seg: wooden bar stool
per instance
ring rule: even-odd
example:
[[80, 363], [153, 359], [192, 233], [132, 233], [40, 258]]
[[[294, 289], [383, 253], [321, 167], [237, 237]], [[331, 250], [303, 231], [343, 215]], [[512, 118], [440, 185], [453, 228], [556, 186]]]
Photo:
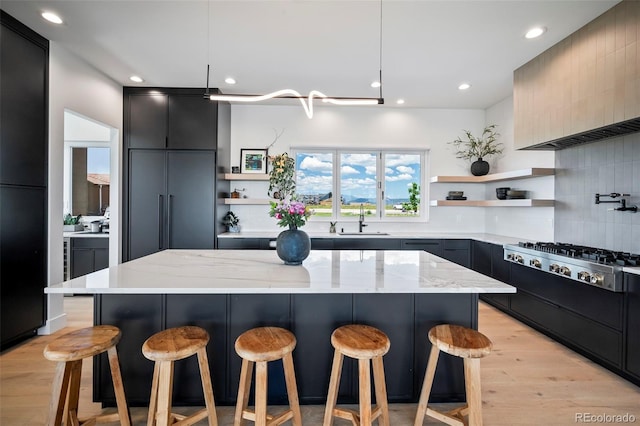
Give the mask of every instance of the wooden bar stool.
[[[209, 426], [218, 426], [211, 380], [206, 350], [206, 346], [209, 341], [209, 335], [204, 329], [194, 326], [185, 326], [167, 329], [153, 335], [144, 342], [142, 352], [146, 358], [155, 362], [147, 425], [167, 426], [173, 424], [176, 419], [181, 426], [191, 425], [207, 417]], [[198, 362], [206, 407], [188, 416], [179, 415], [171, 412], [174, 362], [197, 354]]]
[[[445, 423], [456, 426], [461, 425], [482, 426], [480, 366], [480, 359], [491, 352], [492, 344], [488, 338], [478, 331], [460, 326], [444, 324], [433, 327], [427, 335], [432, 344], [430, 355], [419, 402], [414, 426], [421, 426], [426, 415], [437, 419]], [[462, 358], [464, 363], [465, 386], [467, 405], [445, 413], [439, 412], [428, 407], [428, 401], [434, 377], [440, 351]], [[464, 415], [468, 415], [468, 423], [464, 421]]]
[[[389, 426], [389, 418], [386, 387], [382, 357], [389, 351], [390, 345], [389, 338], [381, 331], [373, 327], [362, 325], [345, 325], [333, 331], [331, 338], [331, 342], [335, 350], [323, 426], [331, 426], [335, 417], [350, 420], [354, 425], [370, 426], [375, 419], [379, 417], [378, 424], [385, 426]], [[342, 365], [344, 355], [358, 360], [359, 380], [359, 413], [352, 410], [336, 408]], [[371, 388], [370, 365], [372, 361], [376, 400], [376, 406], [372, 411], [371, 402]]]
[[[280, 425], [291, 418], [294, 426], [302, 426], [302, 421], [298, 397], [292, 354], [297, 342], [295, 336], [286, 329], [275, 327], [262, 327], [249, 330], [240, 335], [235, 342], [235, 350], [242, 359], [242, 364], [239, 389], [234, 421], [234, 426], [242, 426], [245, 419], [255, 422], [255, 426]], [[282, 359], [289, 404], [289, 409], [275, 416], [267, 415], [267, 362]], [[247, 410], [254, 363], [256, 367], [255, 392], [255, 411]]]
[[[119, 421], [121, 425], [131, 426], [120, 370], [116, 346], [121, 337], [121, 332], [117, 327], [106, 325], [100, 325], [74, 331], [64, 335], [49, 343], [44, 350], [44, 357], [49, 360], [58, 362], [52, 390], [52, 395], [47, 424], [51, 426], [59, 426], [63, 420], [65, 425], [77, 425]], [[78, 419], [78, 404], [81, 378], [82, 360], [107, 351], [111, 371], [117, 406], [117, 413], [106, 415], [100, 415], [81, 420]]]

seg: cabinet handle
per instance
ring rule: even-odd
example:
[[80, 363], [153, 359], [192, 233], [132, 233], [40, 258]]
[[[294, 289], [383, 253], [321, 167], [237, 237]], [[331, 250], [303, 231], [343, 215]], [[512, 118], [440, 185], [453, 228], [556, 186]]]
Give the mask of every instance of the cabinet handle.
[[168, 218], [167, 216], [168, 228], [168, 249], [173, 248], [172, 243], [172, 231], [171, 233], [172, 225], [171, 219], [172, 205], [173, 195], [169, 194], [168, 197], [168, 208], [167, 212]]
[[162, 194], [158, 194], [158, 222], [159, 230], [158, 237], [159, 235], [158, 246], [158, 250], [162, 250], [163, 234], [163, 217], [162, 213], [163, 209], [163, 198]]

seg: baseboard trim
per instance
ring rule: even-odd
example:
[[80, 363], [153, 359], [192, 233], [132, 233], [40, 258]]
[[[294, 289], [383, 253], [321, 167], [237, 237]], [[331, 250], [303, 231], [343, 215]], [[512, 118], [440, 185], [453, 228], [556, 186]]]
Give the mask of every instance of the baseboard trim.
[[44, 326], [40, 327], [37, 331], [37, 335], [48, 335], [53, 333], [63, 328], [67, 325], [67, 315], [68, 314], [64, 313], [56, 317], [48, 319]]

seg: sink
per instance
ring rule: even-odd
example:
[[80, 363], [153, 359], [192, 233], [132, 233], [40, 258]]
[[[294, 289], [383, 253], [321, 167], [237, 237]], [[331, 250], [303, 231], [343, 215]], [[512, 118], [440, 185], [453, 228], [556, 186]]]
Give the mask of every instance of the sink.
[[382, 232], [340, 232], [337, 234], [344, 236], [364, 236], [383, 235], [389, 235], [388, 233]]

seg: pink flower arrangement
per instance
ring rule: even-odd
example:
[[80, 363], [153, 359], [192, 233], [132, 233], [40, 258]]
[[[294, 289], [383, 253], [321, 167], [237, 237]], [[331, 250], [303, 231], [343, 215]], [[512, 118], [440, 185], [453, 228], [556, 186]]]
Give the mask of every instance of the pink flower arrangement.
[[281, 200], [277, 202], [273, 201], [271, 203], [270, 216], [276, 218], [278, 221], [278, 225], [284, 227], [288, 226], [291, 229], [296, 229], [304, 225], [312, 213], [305, 205], [305, 204], [299, 201], [285, 201]]

